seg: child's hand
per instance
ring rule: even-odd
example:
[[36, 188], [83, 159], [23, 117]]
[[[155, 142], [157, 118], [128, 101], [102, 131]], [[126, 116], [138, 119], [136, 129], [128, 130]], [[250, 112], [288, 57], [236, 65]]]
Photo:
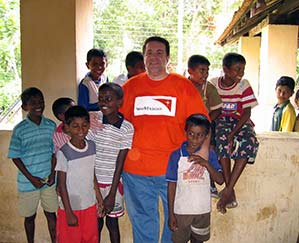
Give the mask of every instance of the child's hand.
[[234, 134], [230, 133], [227, 137], [228, 143], [228, 147], [231, 154], [233, 151], [233, 144]]
[[39, 188], [43, 187], [46, 183], [44, 179], [40, 178], [41, 177], [32, 176], [30, 179], [30, 181], [33, 185], [35, 188]]
[[68, 214], [66, 215], [67, 221], [68, 226], [73, 226], [71, 227], [78, 226], [78, 219], [76, 215], [72, 213], [70, 214]]
[[174, 232], [175, 230], [176, 232], [178, 228], [177, 225], [177, 221], [175, 216], [172, 212], [172, 214], [169, 214], [168, 223], [170, 230]]
[[113, 210], [115, 203], [115, 196], [111, 196], [109, 193], [108, 196], [105, 198], [103, 203], [104, 205], [105, 212], [108, 214]]
[[99, 200], [96, 206], [97, 206], [97, 211], [98, 217], [102, 218], [103, 217], [105, 216], [105, 212], [104, 208], [103, 201], [100, 201], [99, 203]]
[[55, 180], [55, 174], [53, 173], [54, 174], [50, 174], [46, 183], [49, 187], [50, 186], [54, 184]]
[[193, 154], [189, 156], [188, 159], [189, 162], [193, 162], [194, 164], [198, 164], [202, 166], [206, 167], [207, 163], [208, 163], [205, 159], [200, 156], [196, 154]]
[[98, 112], [89, 112], [90, 118], [90, 129], [94, 132], [96, 132], [98, 130], [102, 130], [104, 126], [100, 121], [98, 117]]

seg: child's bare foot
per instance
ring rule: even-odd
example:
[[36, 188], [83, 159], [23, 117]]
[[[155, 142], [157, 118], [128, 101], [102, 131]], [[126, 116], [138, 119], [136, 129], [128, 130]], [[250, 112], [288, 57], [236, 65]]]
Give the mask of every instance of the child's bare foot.
[[236, 208], [238, 205], [238, 203], [236, 199], [235, 193], [233, 190], [232, 200], [228, 203], [226, 204], [226, 208], [232, 209], [230, 208]]
[[221, 198], [217, 203], [216, 207], [217, 205], [217, 209], [220, 213], [225, 214], [227, 211], [224, 205], [223, 203], [222, 205]]
[[225, 205], [225, 208], [234, 208], [238, 206], [238, 201], [237, 203], [234, 189], [231, 193], [226, 189], [228, 188], [224, 188], [221, 192], [221, 200], [222, 200], [221, 204]]

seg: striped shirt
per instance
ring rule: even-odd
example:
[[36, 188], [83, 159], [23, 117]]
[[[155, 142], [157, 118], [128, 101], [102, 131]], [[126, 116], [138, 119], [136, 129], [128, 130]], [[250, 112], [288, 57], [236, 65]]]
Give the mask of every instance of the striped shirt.
[[96, 163], [95, 170], [98, 182], [104, 184], [112, 184], [114, 174], [116, 166], [116, 161], [120, 150], [128, 149], [132, 148], [131, 147], [134, 129], [131, 123], [124, 119], [120, 113], [121, 119], [115, 124], [108, 124], [106, 120], [103, 116], [102, 112], [98, 112], [99, 114], [99, 119], [103, 124], [103, 129], [95, 131], [89, 130], [87, 138], [94, 141], [96, 144]]
[[67, 142], [72, 138], [68, 135], [69, 134], [64, 133], [63, 128], [63, 123], [60, 123], [58, 127], [56, 129], [53, 135], [54, 149], [54, 153], [56, 154], [59, 149]]
[[244, 109], [249, 107], [254, 108], [258, 103], [253, 91], [247, 79], [242, 79], [240, 82], [236, 83], [229, 87], [222, 87], [221, 82], [222, 77], [219, 78], [215, 78], [210, 81], [215, 85], [215, 86], [222, 100], [223, 104], [222, 108], [222, 112], [218, 118], [225, 117], [232, 117], [238, 119], [242, 116]]
[[[51, 171], [51, 161], [54, 147], [52, 138], [56, 125], [53, 121], [42, 116], [41, 123], [38, 125], [30, 120], [27, 115], [27, 117], [14, 127], [10, 143], [8, 154], [8, 158], [17, 158], [21, 159], [26, 168], [32, 175], [37, 177], [44, 178], [50, 175]], [[27, 192], [32, 191], [39, 190], [32, 185], [30, 181], [26, 178], [20, 170], [18, 170], [18, 175], [17, 179], [18, 185], [18, 191], [23, 192]], [[45, 189], [45, 186], [41, 188]]]

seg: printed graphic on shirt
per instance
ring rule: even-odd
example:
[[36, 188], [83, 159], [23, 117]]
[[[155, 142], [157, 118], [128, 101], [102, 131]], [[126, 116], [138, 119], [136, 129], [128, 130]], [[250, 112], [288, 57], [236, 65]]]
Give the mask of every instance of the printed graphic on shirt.
[[136, 97], [134, 107], [134, 114], [135, 116], [146, 115], [161, 115], [174, 117], [175, 116], [176, 108], [176, 97], [166, 96], [142, 96], [140, 97]]
[[233, 111], [237, 110], [237, 103], [235, 103], [225, 102], [223, 105], [223, 110], [229, 111]]
[[182, 182], [185, 184], [191, 184], [196, 183], [196, 184], [200, 183], [201, 185], [205, 179], [205, 168], [202, 166], [201, 165], [192, 163], [190, 166], [190, 162], [187, 162], [185, 163], [181, 161], [181, 162], [178, 169], [178, 173], [182, 175], [181, 178]]
[[183, 172], [183, 180], [197, 180], [202, 179], [200, 180], [204, 179], [203, 176], [204, 171], [204, 167], [200, 166], [201, 165], [192, 164], [189, 169]]

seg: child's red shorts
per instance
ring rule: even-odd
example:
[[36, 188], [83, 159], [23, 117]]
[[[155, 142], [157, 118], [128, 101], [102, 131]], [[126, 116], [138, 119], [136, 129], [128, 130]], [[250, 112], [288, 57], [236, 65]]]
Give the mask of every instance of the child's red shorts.
[[79, 243], [83, 242], [94, 243], [98, 243], [98, 229], [97, 212], [96, 205], [95, 205], [83, 210], [73, 210], [74, 214], [78, 217], [78, 226], [68, 226], [66, 218], [66, 214], [65, 211], [59, 208], [57, 215], [57, 223], [56, 227], [57, 241], [59, 243]]

